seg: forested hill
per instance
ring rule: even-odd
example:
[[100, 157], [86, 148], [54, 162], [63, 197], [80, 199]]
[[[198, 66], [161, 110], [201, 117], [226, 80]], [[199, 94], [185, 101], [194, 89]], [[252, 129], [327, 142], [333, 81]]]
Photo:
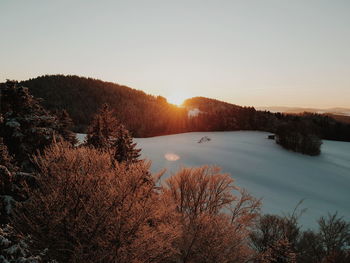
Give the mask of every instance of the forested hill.
[[[51, 111], [66, 109], [73, 120], [76, 132], [86, 132], [89, 124], [103, 103], [108, 103], [115, 112], [117, 117], [135, 137], [145, 137], [195, 131], [220, 131], [243, 130], [258, 130], [276, 132], [282, 127], [280, 130], [291, 130], [297, 133], [308, 133], [317, 134], [320, 138], [337, 140], [350, 141], [350, 125], [336, 120], [328, 116], [317, 114], [306, 114], [290, 115], [265, 111], [258, 111], [251, 107], [243, 107], [213, 99], [197, 97], [186, 100], [182, 108], [167, 102], [164, 97], [149, 95], [141, 91], [114, 83], [94, 79], [75, 76], [53, 75], [47, 75], [21, 82], [18, 84], [27, 87], [36, 98], [42, 98], [44, 107]], [[187, 114], [192, 109], [196, 109], [196, 114]]]
[[124, 123], [134, 136], [139, 136], [143, 137], [180, 132], [184, 130], [187, 113], [185, 109], [181, 109], [171, 104], [167, 103], [166, 99], [162, 97], [149, 95], [141, 91], [114, 83], [101, 81], [96, 79], [75, 76], [53, 75], [47, 75], [21, 82], [20, 85], [27, 87], [34, 96], [43, 99], [42, 103], [48, 110], [52, 111], [66, 109], [75, 124], [75, 131], [80, 132], [86, 132], [87, 127], [98, 110], [104, 103], [108, 103], [115, 112], [119, 120]]
[[[46, 109], [53, 111], [66, 109], [74, 123], [76, 132], [86, 132], [87, 128], [93, 117], [104, 103], [108, 103], [115, 112], [117, 117], [132, 133], [136, 137], [144, 137], [195, 131], [233, 130], [246, 129], [261, 129], [266, 130], [266, 127], [271, 127], [270, 123], [262, 117], [263, 125], [257, 124], [255, 119], [256, 113], [255, 109], [243, 107], [208, 98], [198, 97], [186, 100], [185, 107], [181, 107], [168, 103], [164, 97], [148, 95], [142, 91], [137, 90], [114, 83], [101, 81], [96, 79], [75, 76], [53, 75], [46, 75], [18, 83], [23, 86], [28, 87], [31, 94], [38, 98], [42, 98], [42, 103]], [[194, 108], [199, 109], [201, 113], [196, 116], [188, 116], [188, 111]]]

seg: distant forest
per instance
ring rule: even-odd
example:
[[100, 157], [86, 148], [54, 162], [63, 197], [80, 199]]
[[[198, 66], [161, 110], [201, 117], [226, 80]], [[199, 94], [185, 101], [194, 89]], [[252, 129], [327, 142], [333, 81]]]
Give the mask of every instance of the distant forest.
[[[92, 120], [100, 107], [105, 103], [109, 104], [117, 117], [135, 137], [147, 137], [193, 131], [223, 131], [246, 130], [257, 130], [275, 133], [280, 130], [290, 129], [296, 132], [304, 133], [306, 129], [309, 133], [323, 139], [350, 141], [350, 124], [336, 119], [330, 116], [312, 113], [294, 114], [272, 113], [268, 111], [259, 111], [252, 107], [243, 107], [209, 98], [199, 97], [187, 99], [182, 107], [171, 104], [162, 96], [153, 96], [137, 90], [118, 84], [85, 77], [57, 75], [47, 75], [21, 82], [19, 84], [29, 88], [30, 92], [37, 98], [42, 98], [42, 103], [45, 108], [53, 112], [66, 109], [74, 123], [74, 131], [86, 133], [88, 125]], [[199, 114], [189, 116], [188, 111], [192, 109], [199, 109]]]

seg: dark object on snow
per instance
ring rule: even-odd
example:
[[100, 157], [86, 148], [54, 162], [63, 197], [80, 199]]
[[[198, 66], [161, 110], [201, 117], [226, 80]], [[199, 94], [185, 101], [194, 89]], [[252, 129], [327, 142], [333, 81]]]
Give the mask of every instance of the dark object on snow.
[[198, 142], [199, 143], [207, 142], [211, 140], [209, 137], [205, 136], [201, 138]]
[[268, 135], [268, 139], [275, 140], [275, 135]]

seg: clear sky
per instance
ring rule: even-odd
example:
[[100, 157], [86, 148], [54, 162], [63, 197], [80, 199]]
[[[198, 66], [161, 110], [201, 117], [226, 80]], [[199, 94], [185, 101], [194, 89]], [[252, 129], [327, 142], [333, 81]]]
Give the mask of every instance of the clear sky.
[[41, 0], [0, 0], [0, 81], [7, 79], [21, 80], [46, 74], [73, 74], [97, 78], [122, 84], [156, 95], [160, 95], [170, 98], [179, 97], [206, 96], [242, 105], [265, 106], [350, 107], [350, 0], [243, 0], [239, 1], [173, 0], [116, 1], [63, 0], [55, 1]]

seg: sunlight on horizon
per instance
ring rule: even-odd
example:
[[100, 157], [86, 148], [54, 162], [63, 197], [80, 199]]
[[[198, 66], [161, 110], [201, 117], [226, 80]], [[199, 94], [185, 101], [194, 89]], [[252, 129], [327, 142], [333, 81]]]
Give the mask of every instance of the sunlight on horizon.
[[191, 97], [187, 95], [180, 91], [177, 91], [172, 93], [166, 97], [168, 102], [175, 105], [180, 106], [183, 104], [186, 99], [190, 98]]

